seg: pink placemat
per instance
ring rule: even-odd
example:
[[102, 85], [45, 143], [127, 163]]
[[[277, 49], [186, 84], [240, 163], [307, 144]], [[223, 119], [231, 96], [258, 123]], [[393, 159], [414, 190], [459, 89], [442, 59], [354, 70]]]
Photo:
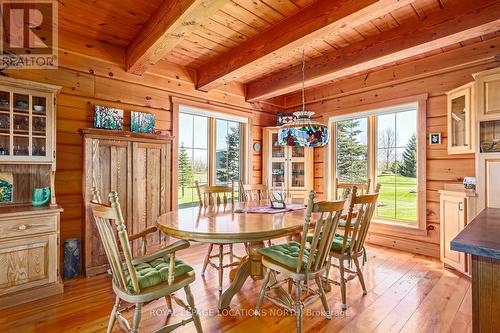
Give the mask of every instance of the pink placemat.
[[306, 207], [305, 205], [297, 204], [289, 204], [283, 209], [274, 209], [270, 206], [260, 206], [248, 208], [246, 212], [248, 213], [267, 214], [271, 214], [282, 213], [290, 211], [305, 209]]

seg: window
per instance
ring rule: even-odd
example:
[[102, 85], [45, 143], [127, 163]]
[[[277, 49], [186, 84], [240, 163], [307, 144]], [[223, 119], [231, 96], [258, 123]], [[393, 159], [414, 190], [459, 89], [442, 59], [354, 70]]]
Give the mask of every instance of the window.
[[243, 177], [243, 133], [245, 124], [235, 119], [223, 119], [223, 115], [185, 107], [181, 107], [179, 114], [179, 136], [178, 159], [178, 203], [180, 208], [198, 205], [198, 199], [194, 182], [197, 180], [200, 184], [225, 185], [235, 181], [235, 193], [238, 194], [239, 184]]
[[416, 110], [403, 112], [384, 114], [376, 116], [377, 140], [376, 154], [377, 160], [376, 181], [381, 187], [376, 213], [376, 217], [414, 224], [417, 219], [417, 153], [416, 130]]
[[368, 118], [349, 119], [336, 122], [336, 135], [335, 148], [336, 154], [336, 177], [340, 183], [366, 183], [368, 179]]
[[418, 219], [419, 193], [417, 177], [419, 172], [418, 157], [417, 104], [415, 103], [365, 113], [355, 116], [341, 118], [334, 122], [335, 137], [334, 146], [335, 153], [334, 173], [339, 183], [366, 183], [371, 180], [373, 189], [378, 184], [382, 185], [375, 214], [375, 220], [409, 226], [418, 226]]
[[208, 166], [208, 158], [209, 154], [208, 145], [208, 132], [209, 118], [183, 113], [179, 113], [179, 129], [180, 127], [179, 136], [178, 169], [178, 199], [179, 207], [190, 206], [198, 202], [196, 190], [194, 187], [194, 181], [198, 180], [200, 184], [207, 184], [209, 179]]

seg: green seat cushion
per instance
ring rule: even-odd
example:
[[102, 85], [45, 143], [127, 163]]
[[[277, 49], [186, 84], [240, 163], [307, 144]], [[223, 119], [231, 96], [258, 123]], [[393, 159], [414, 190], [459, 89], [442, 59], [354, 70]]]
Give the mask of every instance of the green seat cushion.
[[[337, 252], [341, 252], [344, 236], [337, 233], [336, 233], [332, 241], [331, 251]], [[351, 238], [349, 237], [346, 243], [346, 250], [349, 249], [351, 241]], [[308, 235], [307, 238], [307, 242], [312, 242], [313, 235]]]
[[[168, 256], [161, 257], [145, 263], [141, 263], [135, 266], [138, 283], [141, 290], [158, 285], [158, 284], [168, 281], [169, 273], [168, 274], [170, 257]], [[185, 274], [188, 272], [193, 271], [193, 268], [180, 259], [176, 258], [175, 261], [175, 267], [174, 278]], [[129, 273], [126, 271], [127, 288], [130, 293], [134, 293], [134, 290]]]
[[[273, 245], [269, 247], [260, 249], [258, 250], [260, 254], [271, 259], [288, 267], [292, 269], [296, 269], [298, 262], [298, 258], [300, 251], [300, 243], [294, 242], [290, 242], [283, 244], [279, 244]], [[302, 268], [306, 266], [309, 254], [309, 251], [306, 247], [302, 261]]]

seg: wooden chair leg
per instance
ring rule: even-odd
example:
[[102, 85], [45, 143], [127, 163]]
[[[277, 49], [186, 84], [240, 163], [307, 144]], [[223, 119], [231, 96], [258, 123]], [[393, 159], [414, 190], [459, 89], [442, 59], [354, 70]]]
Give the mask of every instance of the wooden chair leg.
[[265, 275], [259, 295], [256, 306], [255, 314], [258, 316], [260, 315], [260, 312], [265, 293], [269, 279], [271, 274], [271, 270], [269, 269], [267, 269], [267, 271]]
[[287, 281], [288, 287], [288, 293], [291, 294], [292, 294], [293, 282], [293, 280], [292, 279], [288, 279], [288, 283]]
[[201, 274], [201, 276], [204, 276], [205, 274], [206, 269], [208, 264], [210, 260], [210, 258], [213, 248], [213, 244], [210, 244], [208, 249], [207, 254], [205, 258]]
[[166, 304], [168, 311], [170, 314], [173, 313], [173, 310], [171, 297], [170, 295], [166, 295], [165, 298]]
[[222, 291], [223, 277], [223, 265], [224, 249], [222, 244], [220, 244], [219, 247], [219, 265], [218, 269], [219, 273], [219, 289], [220, 293]]
[[331, 285], [329, 278], [330, 269], [332, 265], [331, 261], [332, 259], [330, 256], [327, 260], [326, 264], [325, 275], [323, 283], [323, 288], [325, 292], [330, 292], [332, 288]]
[[189, 285], [188, 285], [184, 287], [184, 290], [186, 295], [186, 299], [190, 307], [191, 313], [193, 320], [197, 333], [201, 333], [203, 332], [201, 324], [201, 319], [200, 321], [199, 315], [195, 306], [194, 299]]
[[342, 298], [342, 304], [341, 306], [343, 310], [347, 309], [346, 294], [346, 282], [345, 275], [344, 260], [339, 258], [340, 281], [341, 292]]
[[357, 258], [353, 258], [356, 268], [356, 271], [358, 278], [363, 290], [363, 294], [366, 295], [367, 293], [367, 291], [363, 275], [358, 258], [356, 257]]
[[302, 331], [302, 305], [303, 307], [301, 300], [301, 285], [300, 281], [295, 281], [296, 286], [295, 293], [295, 309], [296, 313], [297, 329], [297, 333], [301, 333]]
[[135, 309], [133, 319], [133, 327], [131, 331], [133, 333], [138, 333], [138, 329], [141, 319], [142, 303], [137, 303], [135, 307]]
[[116, 315], [120, 305], [120, 301], [121, 302], [119, 297], [116, 297], [115, 303], [114, 305], [111, 313], [110, 316], [107, 329], [106, 331], [107, 333], [111, 333], [115, 322], [116, 320]]
[[229, 244], [229, 262], [232, 263], [233, 263], [233, 244]]
[[330, 320], [332, 319], [332, 315], [328, 304], [325, 291], [323, 288], [323, 282], [321, 276], [317, 276], [316, 279], [315, 279], [318, 286], [319, 291], [322, 304], [325, 310], [326, 314], [326, 318]]

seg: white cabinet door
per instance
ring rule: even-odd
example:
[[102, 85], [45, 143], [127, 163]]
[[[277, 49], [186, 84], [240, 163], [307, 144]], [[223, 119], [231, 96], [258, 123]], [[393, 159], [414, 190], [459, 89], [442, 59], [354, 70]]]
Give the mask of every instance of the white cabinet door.
[[467, 270], [466, 261], [464, 253], [451, 250], [450, 245], [451, 240], [465, 227], [466, 223], [465, 217], [466, 205], [464, 198], [453, 196], [441, 195], [441, 228], [443, 229], [441, 233], [441, 258], [442, 262], [462, 272], [466, 272]]

